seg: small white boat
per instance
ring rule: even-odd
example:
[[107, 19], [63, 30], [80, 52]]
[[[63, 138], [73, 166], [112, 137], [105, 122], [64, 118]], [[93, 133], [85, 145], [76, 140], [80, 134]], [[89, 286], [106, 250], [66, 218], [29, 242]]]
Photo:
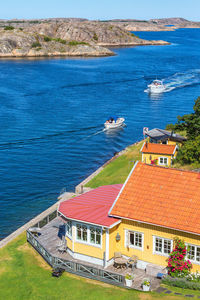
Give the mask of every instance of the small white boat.
[[156, 80], [158, 79], [154, 80], [151, 84], [148, 85], [149, 92], [152, 93], [160, 93], [164, 92], [165, 88], [165, 87], [162, 80]]
[[121, 126], [123, 126], [125, 119], [123, 118], [114, 117], [110, 117], [104, 124], [105, 128], [108, 129], [113, 129], [117, 128]]

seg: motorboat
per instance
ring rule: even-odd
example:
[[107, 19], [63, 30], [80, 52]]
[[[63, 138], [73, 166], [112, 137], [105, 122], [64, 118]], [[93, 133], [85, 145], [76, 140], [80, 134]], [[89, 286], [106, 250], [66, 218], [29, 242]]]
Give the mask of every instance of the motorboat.
[[148, 85], [148, 89], [150, 93], [160, 93], [164, 92], [165, 88], [165, 87], [162, 80], [156, 80], [158, 79], [154, 80], [151, 84]]
[[124, 125], [124, 123], [125, 119], [123, 118], [118, 117], [114, 116], [112, 117], [110, 117], [104, 124], [105, 128], [108, 129], [112, 129], [117, 128]]

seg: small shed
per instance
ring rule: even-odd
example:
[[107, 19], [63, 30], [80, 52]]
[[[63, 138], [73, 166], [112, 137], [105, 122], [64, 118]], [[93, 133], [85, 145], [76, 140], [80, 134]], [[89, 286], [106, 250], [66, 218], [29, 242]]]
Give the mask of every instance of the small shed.
[[151, 143], [145, 142], [140, 150], [142, 154], [142, 162], [149, 164], [156, 164], [162, 166], [171, 166], [172, 162], [172, 160], [176, 158], [178, 148], [177, 145], [173, 145], [161, 144]]

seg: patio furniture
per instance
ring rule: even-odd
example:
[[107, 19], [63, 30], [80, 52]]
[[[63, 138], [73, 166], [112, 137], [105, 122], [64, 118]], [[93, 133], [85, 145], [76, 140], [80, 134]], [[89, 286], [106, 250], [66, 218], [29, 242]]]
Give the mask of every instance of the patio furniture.
[[125, 267], [126, 267], [127, 259], [126, 259], [123, 257], [122, 256], [121, 252], [115, 252], [114, 255], [114, 268], [117, 269], [121, 269]]
[[162, 273], [166, 274], [167, 272], [166, 273], [166, 268], [165, 268], [162, 266], [157, 265], [149, 263], [148, 265], [147, 263], [146, 270], [146, 274], [154, 277], [158, 277], [157, 276], [158, 273]]
[[132, 272], [135, 266], [136, 269], [136, 266], [138, 258], [136, 255], [134, 255], [130, 257], [127, 262], [126, 265], [127, 269], [129, 266], [132, 268]]
[[59, 252], [62, 253], [66, 252], [67, 250], [66, 240], [61, 240], [60, 242], [56, 247]]
[[155, 276], [159, 279], [163, 279], [166, 275], [167, 274], [161, 273], [157, 273], [157, 276]]

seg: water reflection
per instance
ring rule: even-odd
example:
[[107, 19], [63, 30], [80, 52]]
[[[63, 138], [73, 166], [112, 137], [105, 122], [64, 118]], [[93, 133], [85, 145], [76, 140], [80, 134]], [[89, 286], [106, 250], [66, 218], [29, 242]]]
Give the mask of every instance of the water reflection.
[[161, 93], [150, 93], [148, 94], [150, 99], [153, 100], [161, 100], [163, 98], [163, 94]]

